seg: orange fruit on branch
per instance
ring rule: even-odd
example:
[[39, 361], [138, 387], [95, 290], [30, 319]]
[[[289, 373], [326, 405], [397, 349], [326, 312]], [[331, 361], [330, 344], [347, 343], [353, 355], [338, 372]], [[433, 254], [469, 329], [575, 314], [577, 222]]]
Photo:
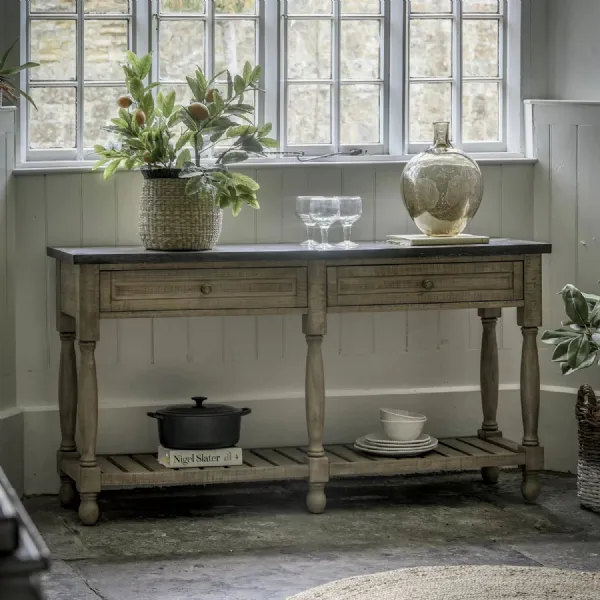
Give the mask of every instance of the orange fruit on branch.
[[144, 126], [146, 122], [146, 115], [143, 110], [139, 109], [135, 112], [135, 119], [137, 123], [140, 127]]
[[188, 110], [189, 114], [196, 120], [200, 121], [205, 120], [209, 117], [209, 113], [208, 109], [203, 103], [196, 102], [189, 105]]
[[128, 109], [133, 103], [133, 101], [131, 97], [127, 95], [123, 95], [118, 98], [117, 103], [120, 108]]

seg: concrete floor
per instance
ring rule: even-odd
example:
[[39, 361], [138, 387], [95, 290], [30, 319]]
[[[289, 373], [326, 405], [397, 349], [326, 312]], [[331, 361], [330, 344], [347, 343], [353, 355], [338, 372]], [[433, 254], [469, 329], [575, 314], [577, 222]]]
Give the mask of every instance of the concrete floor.
[[343, 577], [413, 566], [444, 564], [489, 564], [536, 565], [600, 571], [600, 515], [580, 509], [573, 476], [548, 473], [542, 474], [543, 492], [538, 505], [524, 505], [519, 492], [520, 472], [506, 472], [497, 486], [485, 486], [476, 473], [402, 478], [339, 480], [328, 485], [328, 512], [317, 517], [304, 512], [304, 486], [301, 482], [271, 485], [215, 486], [197, 490], [126, 492], [103, 495], [101, 523], [91, 528], [80, 526], [74, 512], [58, 509], [56, 498], [32, 498], [24, 502], [50, 548], [54, 561], [51, 573], [44, 578], [48, 600], [280, 600], [292, 594]]

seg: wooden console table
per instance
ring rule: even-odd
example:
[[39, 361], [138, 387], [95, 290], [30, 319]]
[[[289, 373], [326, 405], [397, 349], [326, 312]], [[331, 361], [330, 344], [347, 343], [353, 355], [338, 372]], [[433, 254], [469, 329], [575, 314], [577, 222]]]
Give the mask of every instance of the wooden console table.
[[[48, 248], [48, 256], [57, 259], [57, 326], [61, 340], [59, 399], [62, 440], [58, 455], [58, 468], [61, 479], [60, 498], [65, 506], [74, 503], [79, 491], [79, 516], [84, 524], [95, 524], [99, 516], [97, 494], [107, 488], [155, 486], [308, 478], [307, 507], [313, 513], [323, 513], [326, 504], [325, 485], [331, 476], [374, 475], [481, 468], [485, 481], [496, 482], [501, 466], [520, 465], [523, 469], [522, 495], [530, 502], [537, 498], [540, 486], [535, 472], [543, 468], [543, 450], [537, 437], [540, 390], [537, 338], [542, 312], [541, 254], [551, 252], [550, 244], [496, 239], [488, 245], [417, 247], [397, 247], [381, 243], [364, 243], [354, 250], [311, 251], [293, 244], [222, 246], [207, 252], [157, 252], [134, 248]], [[301, 313], [307, 344], [306, 379], [307, 448], [277, 448], [245, 450], [243, 467], [170, 470], [160, 466], [153, 455], [96, 456], [98, 393], [94, 352], [99, 335], [99, 320], [105, 318], [278, 314]], [[395, 459], [367, 457], [353, 451], [351, 445], [323, 446], [325, 384], [322, 348], [327, 312], [477, 308], [483, 323], [481, 363], [482, 426], [476, 436], [444, 440], [436, 450], [421, 457]], [[498, 398], [498, 354], [495, 328], [503, 307], [518, 307], [518, 323], [522, 330], [521, 395], [524, 436], [520, 444], [504, 439], [496, 421]], [[75, 427], [78, 418], [81, 435], [80, 449], [75, 444]], [[79, 374], [76, 366], [75, 339], [80, 349]]]

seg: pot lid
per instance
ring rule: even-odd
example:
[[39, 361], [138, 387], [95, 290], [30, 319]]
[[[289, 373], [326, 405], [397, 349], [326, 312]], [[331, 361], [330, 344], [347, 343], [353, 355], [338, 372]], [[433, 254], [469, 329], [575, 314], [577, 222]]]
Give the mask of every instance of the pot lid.
[[241, 414], [244, 409], [222, 404], [204, 404], [204, 401], [208, 399], [204, 397], [193, 397], [192, 400], [197, 404], [193, 405], [189, 404], [174, 405], [166, 407], [156, 411], [158, 415], [174, 416], [197, 417], [209, 417], [231, 415]]

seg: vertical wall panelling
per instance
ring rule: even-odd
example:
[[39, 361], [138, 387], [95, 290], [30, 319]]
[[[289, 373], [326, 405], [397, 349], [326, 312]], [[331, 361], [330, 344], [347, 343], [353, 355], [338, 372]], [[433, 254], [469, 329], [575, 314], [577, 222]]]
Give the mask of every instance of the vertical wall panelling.
[[[375, 197], [374, 236], [375, 240], [384, 240], [387, 234], [400, 234], [408, 231], [409, 222], [414, 226], [408, 215], [401, 198], [400, 181], [402, 167], [398, 165], [387, 165], [375, 167]], [[407, 325], [408, 313], [400, 312], [374, 313], [375, 347], [375, 353], [390, 356], [396, 356], [407, 351], [407, 338], [408, 332]]]
[[[81, 241], [82, 245], [99, 246], [108, 246], [116, 244], [117, 227], [117, 212], [116, 179], [104, 180], [101, 173], [82, 174], [81, 189], [82, 223]], [[97, 345], [96, 354], [96, 360], [101, 369], [103, 365], [114, 367], [118, 362], [118, 354], [117, 331], [119, 325], [116, 320], [100, 320], [100, 340]]]
[[[139, 172], [124, 172], [117, 175], [115, 181], [116, 203], [116, 245], [141, 245], [138, 223], [139, 207], [139, 200], [142, 189], [143, 180]], [[152, 319], [128, 319], [117, 321], [117, 347], [119, 364], [126, 367], [152, 364], [154, 360], [153, 327]]]

